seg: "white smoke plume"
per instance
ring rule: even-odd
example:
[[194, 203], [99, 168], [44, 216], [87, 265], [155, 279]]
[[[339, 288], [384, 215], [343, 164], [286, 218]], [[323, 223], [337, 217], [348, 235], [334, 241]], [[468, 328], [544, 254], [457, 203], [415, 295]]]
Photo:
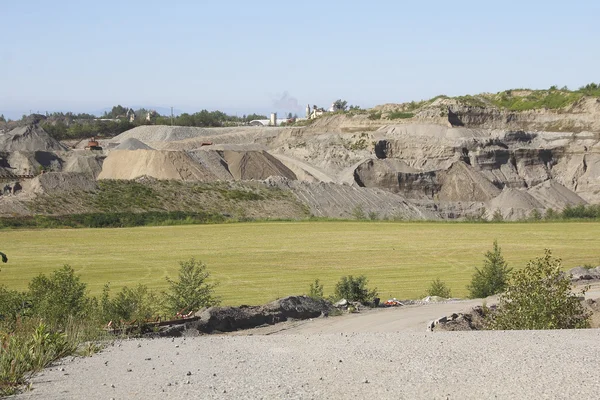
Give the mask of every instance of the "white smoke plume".
[[273, 99], [273, 106], [276, 110], [288, 112], [302, 112], [304, 108], [299, 104], [298, 99], [290, 95], [288, 91], [284, 91], [281, 95]]

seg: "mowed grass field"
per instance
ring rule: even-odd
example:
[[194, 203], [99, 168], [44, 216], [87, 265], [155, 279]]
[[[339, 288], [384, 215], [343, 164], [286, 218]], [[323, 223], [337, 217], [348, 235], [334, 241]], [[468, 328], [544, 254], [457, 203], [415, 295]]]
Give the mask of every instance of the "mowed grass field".
[[176, 278], [179, 261], [194, 257], [205, 262], [215, 281], [221, 282], [217, 290], [225, 305], [261, 304], [282, 296], [306, 293], [311, 282], [317, 277], [324, 283], [326, 295], [332, 293], [335, 283], [343, 275], [367, 275], [371, 285], [377, 287], [382, 298], [415, 298], [424, 294], [431, 280], [439, 277], [449, 285], [454, 296], [467, 296], [466, 287], [476, 266], [481, 266], [484, 253], [492, 247], [493, 240], [497, 239], [510, 266], [521, 269], [529, 259], [543, 255], [544, 248], [550, 248], [555, 256], [562, 258], [564, 267], [569, 268], [587, 263], [600, 265], [600, 223], [504, 223], [500, 224], [353, 222], [269, 222], [211, 225], [101, 229], [0, 230], [0, 249], [9, 255], [9, 263], [1, 266], [0, 283], [12, 289], [25, 289], [29, 280], [40, 273], [48, 274], [65, 264], [72, 266], [94, 295], [99, 295], [105, 282], [110, 282], [114, 292], [124, 286], [133, 286], [141, 283], [158, 290], [166, 288], [165, 276]]

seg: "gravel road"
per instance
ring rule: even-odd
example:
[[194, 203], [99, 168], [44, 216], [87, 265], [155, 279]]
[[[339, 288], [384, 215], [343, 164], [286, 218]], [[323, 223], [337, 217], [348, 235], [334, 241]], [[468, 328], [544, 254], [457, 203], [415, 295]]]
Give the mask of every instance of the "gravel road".
[[[67, 359], [37, 375], [33, 380], [33, 390], [14, 397], [18, 399], [143, 399], [151, 398], [180, 399], [367, 399], [528, 399], [532, 398], [567, 399], [597, 399], [600, 392], [600, 381], [596, 369], [600, 362], [600, 330], [440, 332], [425, 332], [425, 324], [428, 320], [475, 305], [472, 300], [466, 302], [415, 306], [314, 320], [288, 323], [233, 334], [180, 338], [118, 341], [93, 357]], [[599, 288], [595, 286], [589, 294], [596, 297]]]
[[46, 370], [35, 378], [33, 391], [20, 395], [16, 399], [145, 399], [149, 398], [182, 399], [345, 399], [349, 398], [406, 399], [480, 399], [494, 398], [521, 399], [537, 398], [596, 399], [600, 390], [600, 379], [595, 371], [600, 359], [600, 330], [583, 330], [579, 331], [509, 332], [363, 333], [296, 335], [210, 336], [177, 339], [135, 340], [117, 343], [94, 357], [75, 359]]

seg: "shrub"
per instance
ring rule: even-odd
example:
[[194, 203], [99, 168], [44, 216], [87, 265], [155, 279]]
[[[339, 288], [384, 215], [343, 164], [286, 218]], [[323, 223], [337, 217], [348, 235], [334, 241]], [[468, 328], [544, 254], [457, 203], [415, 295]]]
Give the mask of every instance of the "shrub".
[[16, 323], [18, 316], [22, 315], [26, 310], [26, 299], [25, 294], [17, 291], [7, 289], [4, 285], [0, 285], [0, 327], [3, 325], [10, 328], [14, 328], [14, 324]]
[[54, 271], [50, 277], [41, 274], [33, 279], [29, 284], [28, 296], [31, 301], [34, 315], [39, 317], [45, 321], [51, 326], [56, 327], [62, 327], [71, 317], [81, 319], [85, 318], [88, 313], [91, 303], [86, 294], [86, 284], [81, 282], [79, 277], [75, 275], [74, 271], [70, 266], [66, 265], [61, 269]]
[[44, 323], [38, 322], [32, 327], [23, 327], [20, 331], [13, 333], [4, 333], [0, 331], [0, 396], [14, 394], [19, 386], [26, 383], [26, 378], [29, 374], [40, 370], [56, 360], [73, 353], [77, 346], [65, 333], [53, 331]]
[[451, 298], [451, 292], [450, 288], [446, 284], [438, 278], [433, 280], [430, 285], [427, 291], [427, 296], [436, 296], [444, 298]]
[[104, 324], [112, 320], [114, 327], [135, 324], [141, 329], [147, 321], [152, 319], [158, 315], [160, 311], [160, 302], [157, 295], [145, 285], [139, 284], [132, 289], [125, 287], [112, 299], [110, 299], [109, 294], [110, 287], [108, 283], [104, 287], [101, 299], [102, 316]]
[[324, 297], [324, 286], [321, 284], [319, 279], [315, 279], [314, 283], [311, 283], [309, 288], [309, 292], [308, 296], [314, 299], [323, 299]]
[[377, 289], [369, 289], [367, 286], [368, 281], [366, 276], [362, 275], [356, 278], [351, 275], [341, 278], [336, 285], [335, 288], [334, 296], [336, 300], [345, 299], [349, 301], [355, 301], [363, 303], [368, 303], [374, 299], [378, 294]]
[[498, 244], [496, 239], [493, 245], [493, 250], [486, 252], [484, 262], [482, 269], [477, 268], [473, 276], [470, 285], [466, 288], [469, 290], [471, 298], [484, 298], [502, 292], [506, 287], [511, 270], [502, 256], [501, 249]]
[[503, 222], [504, 220], [504, 218], [501, 211], [498, 209], [496, 210], [495, 210], [492, 216], [492, 222]]
[[352, 211], [352, 215], [355, 219], [359, 220], [363, 220], [366, 219], [366, 215], [362, 205], [358, 204]]
[[220, 301], [214, 294], [214, 289], [219, 284], [215, 283], [208, 284], [207, 280], [210, 276], [205, 264], [192, 258], [190, 260], [180, 262], [179, 277], [179, 281], [174, 281], [167, 277], [166, 279], [169, 285], [169, 291], [164, 293], [167, 309], [172, 313], [195, 311], [203, 307], [218, 305]]
[[377, 212], [373, 211], [370, 211], [368, 214], [368, 216], [369, 220], [373, 221], [377, 220], [379, 216]]
[[550, 250], [546, 250], [544, 256], [530, 261], [524, 269], [515, 272], [507, 287], [506, 293], [501, 296], [497, 312], [490, 323], [490, 328], [504, 330], [526, 329], [530, 330], [549, 329], [569, 329], [589, 327], [589, 315], [584, 309], [577, 295], [572, 293], [570, 278], [561, 272], [561, 260], [553, 257]]
[[415, 114], [414, 113], [410, 113], [398, 111], [396, 111], [388, 114], [388, 119], [392, 120], [397, 119], [408, 119], [413, 118]]

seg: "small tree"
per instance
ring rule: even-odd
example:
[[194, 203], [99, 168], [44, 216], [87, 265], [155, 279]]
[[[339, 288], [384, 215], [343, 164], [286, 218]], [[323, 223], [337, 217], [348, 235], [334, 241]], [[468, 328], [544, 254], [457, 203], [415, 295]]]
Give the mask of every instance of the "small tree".
[[314, 283], [310, 284], [309, 292], [308, 296], [314, 299], [323, 299], [324, 297], [324, 286], [321, 284], [319, 279], [315, 279]]
[[34, 315], [44, 319], [52, 326], [62, 326], [68, 321], [69, 317], [82, 318], [88, 314], [90, 304], [90, 300], [86, 294], [86, 284], [80, 281], [79, 277], [70, 266], [66, 265], [60, 269], [55, 271], [48, 277], [42, 274], [32, 279], [29, 284], [28, 296], [31, 300]]
[[451, 298], [451, 292], [450, 288], [446, 284], [438, 278], [433, 280], [430, 285], [427, 291], [427, 296], [436, 296], [444, 298]]
[[484, 298], [502, 292], [505, 288], [507, 284], [511, 270], [503, 257], [499, 246], [496, 239], [493, 245], [493, 250], [486, 252], [484, 262], [482, 269], [477, 268], [473, 276], [470, 285], [466, 288], [469, 290], [471, 298]]
[[[561, 272], [561, 260], [553, 257], [551, 251], [547, 249], [544, 256], [530, 261], [524, 269], [514, 273], [505, 294], [501, 296], [498, 309], [490, 324], [490, 329], [511, 330], [565, 329], [584, 328], [589, 327], [589, 315], [585, 310], [576, 294], [572, 293], [570, 278]], [[585, 294], [585, 288], [580, 294]]]
[[206, 265], [192, 257], [189, 261], [180, 262], [179, 277], [179, 281], [174, 281], [167, 277], [166, 279], [169, 285], [169, 291], [164, 293], [167, 309], [174, 314], [185, 311], [194, 311], [204, 307], [214, 306], [221, 302], [214, 294], [214, 290], [218, 283], [206, 283], [211, 274], [206, 270]]
[[366, 276], [362, 275], [356, 278], [351, 275], [341, 278], [336, 285], [334, 294], [335, 300], [344, 299], [351, 301], [355, 301], [363, 303], [367, 303], [373, 300], [378, 294], [377, 289], [369, 289], [367, 286], [368, 281]]
[[347, 108], [348, 103], [344, 100], [339, 99], [334, 102], [333, 107], [335, 111], [345, 111]]

